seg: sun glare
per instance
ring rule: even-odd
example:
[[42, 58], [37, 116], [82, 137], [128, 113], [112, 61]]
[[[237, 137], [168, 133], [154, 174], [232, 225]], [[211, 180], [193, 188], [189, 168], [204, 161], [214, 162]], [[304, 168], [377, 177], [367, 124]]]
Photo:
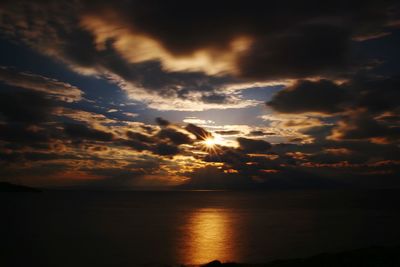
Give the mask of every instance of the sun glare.
[[203, 150], [211, 154], [218, 154], [219, 150], [220, 150], [219, 146], [221, 143], [220, 137], [219, 139], [218, 136], [209, 136], [205, 138], [204, 138], [201, 143], [202, 147]]
[[213, 138], [208, 138], [203, 141], [205, 146], [211, 148], [215, 146], [216, 144], [216, 140]]

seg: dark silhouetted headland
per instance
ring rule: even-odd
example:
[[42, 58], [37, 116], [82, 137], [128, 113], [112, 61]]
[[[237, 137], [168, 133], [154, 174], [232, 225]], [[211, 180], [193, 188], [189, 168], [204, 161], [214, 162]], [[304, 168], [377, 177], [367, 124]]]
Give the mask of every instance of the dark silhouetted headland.
[[0, 192], [41, 192], [41, 190], [36, 188], [20, 185], [14, 184], [7, 182], [0, 182]]
[[201, 266], [204, 267], [240, 267], [244, 266], [249, 267], [396, 267], [400, 266], [400, 246], [394, 247], [374, 247], [354, 250], [336, 253], [325, 253], [302, 259], [278, 260], [263, 264], [252, 264], [230, 263], [221, 263], [220, 261], [216, 260]]

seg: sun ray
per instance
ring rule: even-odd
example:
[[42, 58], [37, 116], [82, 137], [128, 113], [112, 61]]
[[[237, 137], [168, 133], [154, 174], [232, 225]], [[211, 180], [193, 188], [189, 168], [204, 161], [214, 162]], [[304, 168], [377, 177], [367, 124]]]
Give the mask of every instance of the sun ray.
[[220, 147], [219, 147], [221, 139], [220, 141], [219, 138], [212, 136], [208, 136], [202, 140], [201, 143], [203, 150], [210, 154], [217, 155], [220, 150]]
[[203, 141], [203, 142], [205, 146], [211, 148], [215, 146], [216, 144], [216, 140], [213, 138], [208, 138]]

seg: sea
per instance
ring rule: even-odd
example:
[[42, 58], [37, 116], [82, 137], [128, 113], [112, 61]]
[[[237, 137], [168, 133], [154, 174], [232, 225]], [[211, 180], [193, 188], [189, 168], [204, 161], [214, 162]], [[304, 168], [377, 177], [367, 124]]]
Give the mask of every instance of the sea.
[[328, 253], [375, 246], [391, 246], [400, 244], [400, 192], [396, 190], [355, 190], [283, 191], [277, 192], [261, 191], [75, 191], [49, 190], [38, 193], [0, 193], [0, 266], [50, 266], [54, 267], [105, 266], [131, 266], [200, 265], [217, 259], [223, 262], [262, 263], [274, 260], [306, 257], [321, 253]]

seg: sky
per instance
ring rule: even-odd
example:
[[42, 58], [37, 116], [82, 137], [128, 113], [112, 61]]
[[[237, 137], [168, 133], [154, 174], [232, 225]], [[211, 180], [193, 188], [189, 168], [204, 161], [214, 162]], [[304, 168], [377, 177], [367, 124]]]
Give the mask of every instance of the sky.
[[54, 188], [129, 189], [287, 189], [358, 187], [367, 188], [400, 188], [400, 78], [399, 74], [400, 6], [396, 1], [287, 1], [165, 1], [159, 0], [133, 1], [87, 1], [83, 0], [37, 1], [0, 1], [0, 180], [33, 186]]

